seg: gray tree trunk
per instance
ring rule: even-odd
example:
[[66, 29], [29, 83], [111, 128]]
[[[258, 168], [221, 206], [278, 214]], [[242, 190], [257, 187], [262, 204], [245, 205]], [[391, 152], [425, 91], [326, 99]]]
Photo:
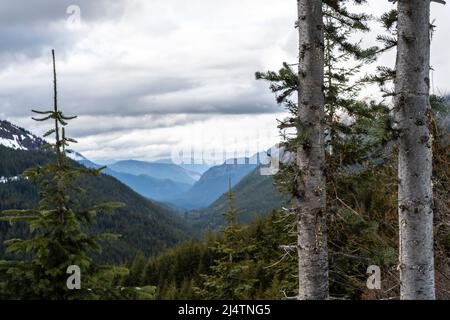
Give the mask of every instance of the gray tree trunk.
[[296, 209], [297, 217], [299, 268], [299, 292], [298, 299], [304, 300], [319, 299], [327, 299], [329, 294], [328, 279], [328, 250], [327, 243], [325, 175], [324, 128], [325, 124], [324, 109], [324, 40], [322, 0], [298, 0], [299, 58], [299, 90], [298, 94], [299, 114], [297, 127], [298, 135], [297, 162], [300, 171], [297, 180], [297, 205]]
[[396, 94], [395, 99], [396, 119], [400, 130], [398, 162], [398, 191], [399, 235], [399, 263], [401, 287], [401, 299], [435, 299], [434, 259], [433, 250], [433, 200], [431, 179], [432, 171], [432, 139], [428, 126], [428, 116], [430, 111], [429, 96], [430, 81], [429, 77], [430, 65], [430, 0], [398, 0], [398, 46], [395, 88]]

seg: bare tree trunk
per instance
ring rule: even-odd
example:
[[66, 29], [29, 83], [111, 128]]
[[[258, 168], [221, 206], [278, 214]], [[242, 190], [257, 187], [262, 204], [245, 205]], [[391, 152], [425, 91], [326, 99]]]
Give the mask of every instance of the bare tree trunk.
[[428, 116], [430, 111], [429, 96], [430, 81], [429, 77], [430, 65], [430, 0], [398, 0], [398, 48], [395, 85], [396, 95], [395, 100], [396, 116], [400, 132], [398, 162], [398, 206], [400, 235], [399, 240], [399, 263], [401, 287], [401, 299], [435, 299], [434, 259], [433, 250], [433, 200], [431, 179], [432, 171], [432, 139], [428, 126]]
[[297, 217], [299, 268], [299, 292], [298, 299], [327, 299], [329, 294], [328, 279], [328, 256], [326, 218], [326, 197], [325, 182], [324, 121], [324, 41], [322, 0], [298, 0], [299, 58], [299, 115], [297, 127], [298, 134], [297, 163], [300, 171], [297, 180], [297, 205], [296, 209]]

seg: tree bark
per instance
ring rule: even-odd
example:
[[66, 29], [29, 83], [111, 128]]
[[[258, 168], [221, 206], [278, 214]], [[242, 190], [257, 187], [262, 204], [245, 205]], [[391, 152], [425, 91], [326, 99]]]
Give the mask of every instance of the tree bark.
[[395, 87], [395, 108], [399, 131], [398, 176], [399, 249], [399, 265], [401, 286], [400, 291], [401, 299], [417, 299], [424, 300], [435, 299], [434, 259], [433, 250], [433, 199], [431, 178], [432, 172], [432, 139], [428, 125], [428, 118], [430, 110], [429, 96], [430, 84], [429, 74], [430, 70], [430, 0], [398, 0], [398, 46]]
[[299, 173], [297, 180], [297, 203], [296, 208], [298, 239], [299, 273], [299, 292], [298, 299], [305, 300], [327, 299], [329, 294], [328, 279], [328, 251], [327, 242], [325, 174], [324, 127], [325, 123], [324, 108], [324, 40], [322, 0], [298, 0], [299, 58], [299, 80], [298, 97], [299, 111], [297, 127], [298, 140], [297, 155], [297, 162]]

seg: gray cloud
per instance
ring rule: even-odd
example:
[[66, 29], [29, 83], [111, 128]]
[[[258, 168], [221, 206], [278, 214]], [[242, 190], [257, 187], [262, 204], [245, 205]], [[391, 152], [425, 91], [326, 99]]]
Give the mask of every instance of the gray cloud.
[[96, 21], [108, 19], [117, 19], [122, 15], [126, 0], [41, 0], [37, 1], [21, 0], [16, 0], [12, 1], [6, 0], [0, 0], [0, 26], [25, 25], [29, 27], [44, 26], [52, 22], [64, 20], [67, 18], [67, 8], [72, 5], [76, 5], [81, 8], [82, 18], [87, 21]]
[[78, 138], [82, 138], [95, 135], [116, 133], [121, 134], [125, 134], [131, 130], [148, 130], [160, 128], [169, 128], [186, 124], [187, 122], [192, 123], [205, 120], [208, 117], [204, 115], [197, 115], [186, 114], [182, 115], [174, 115], [170, 116], [162, 115], [132, 116], [106, 116], [102, 117], [94, 116], [83, 116], [78, 119], [73, 121], [69, 130], [70, 134]]
[[[252, 74], [261, 67], [259, 53], [272, 43], [265, 33], [259, 33], [257, 37], [265, 41], [255, 41], [253, 34], [259, 31], [253, 27], [245, 31], [247, 35], [240, 36], [238, 27], [219, 13], [217, 18], [224, 19], [229, 26], [222, 26], [208, 17], [199, 25], [195, 17], [202, 16], [202, 1], [194, 1], [189, 5], [173, 6], [164, 1], [58, 1], [44, 0], [32, 6], [25, 0], [1, 3], [0, 24], [6, 26], [0, 32], [0, 63], [3, 67], [13, 69], [17, 74], [0, 74], [0, 81], [10, 83], [5, 87], [0, 87], [0, 99], [1, 113], [13, 117], [25, 117], [31, 107], [51, 105], [51, 64], [49, 52], [52, 47], [57, 49], [60, 102], [70, 112], [82, 115], [134, 115], [190, 113], [201, 114], [258, 114], [278, 111], [266, 87], [255, 82]], [[67, 30], [64, 21], [67, 17], [65, 10], [71, 4], [79, 5], [82, 11], [82, 19], [87, 22], [82, 31]], [[147, 53], [148, 60], [139, 61]], [[233, 36], [238, 44], [233, 45]], [[204, 28], [209, 22], [210, 28]], [[279, 21], [279, 16], [272, 19]], [[212, 4], [208, 3], [207, 11]]]
[[[254, 71], [261, 70], [278, 69], [283, 61], [295, 62], [297, 58], [297, 35], [293, 27], [296, 16], [295, 3], [288, 1], [258, 0], [223, 1], [217, 0], [38, 0], [0, 0], [0, 118], [10, 119], [38, 133], [46, 131], [41, 124], [33, 123], [29, 118], [31, 108], [45, 109], [52, 105], [52, 77], [50, 49], [56, 48], [60, 105], [67, 114], [76, 114], [81, 117], [69, 127], [70, 135], [80, 139], [79, 148], [94, 159], [123, 158], [153, 158], [159, 155], [167, 155], [174, 144], [179, 143], [192, 127], [201, 122], [207, 123], [207, 134], [217, 135], [219, 124], [211, 120], [224, 121], [234, 129], [236, 135], [249, 127], [256, 132], [270, 125], [276, 133], [275, 113], [281, 112], [265, 83], [254, 81]], [[433, 66], [436, 70], [434, 78], [437, 89], [448, 90], [446, 78], [450, 68], [446, 30], [450, 27], [450, 20], [433, 6], [438, 27], [433, 43]], [[67, 28], [67, 7], [74, 4], [81, 8], [82, 27], [76, 30]], [[389, 6], [385, 3], [370, 1], [370, 12], [378, 14]], [[378, 30], [364, 36], [364, 41], [374, 41]], [[393, 57], [381, 58], [382, 64], [391, 65]], [[274, 121], [261, 123], [262, 118]]]
[[76, 41], [83, 36], [83, 32], [78, 32], [75, 30], [68, 30], [66, 22], [70, 15], [67, 11], [68, 7], [72, 5], [80, 6], [82, 23], [98, 23], [104, 21], [118, 21], [123, 13], [125, 2], [124, 0], [98, 0], [94, 1], [86, 0], [43, 0], [31, 2], [26, 0], [16, 0], [14, 1], [0, 0], [0, 66], [4, 66], [9, 62], [13, 61], [19, 55], [29, 58], [36, 58], [42, 55], [45, 48], [58, 48], [60, 55], [66, 55]]

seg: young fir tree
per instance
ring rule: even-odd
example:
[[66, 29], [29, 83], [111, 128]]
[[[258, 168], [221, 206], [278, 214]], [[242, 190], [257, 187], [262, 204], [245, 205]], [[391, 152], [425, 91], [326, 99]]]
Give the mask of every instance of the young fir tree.
[[[55, 56], [53, 49], [54, 101], [53, 111], [32, 111], [41, 117], [32, 118], [37, 121], [51, 121], [54, 127], [46, 133], [43, 137], [55, 136], [55, 142], [46, 146], [54, 153], [55, 161], [44, 165], [28, 169], [22, 174], [26, 179], [40, 184], [40, 191], [41, 199], [37, 209], [19, 210], [6, 210], [2, 219], [11, 223], [21, 222], [28, 225], [30, 233], [30, 239], [11, 239], [7, 241], [8, 246], [7, 253], [23, 255], [23, 260], [3, 261], [2, 268], [6, 270], [8, 277], [6, 287], [11, 299], [83, 299], [99, 297], [100, 291], [110, 289], [104, 287], [104, 283], [97, 281], [93, 273], [100, 269], [94, 266], [88, 253], [101, 249], [96, 240], [114, 237], [114, 235], [101, 234], [91, 235], [87, 234], [85, 226], [94, 223], [96, 214], [100, 212], [108, 212], [123, 205], [120, 203], [103, 203], [82, 210], [79, 203], [72, 198], [72, 194], [85, 192], [76, 183], [78, 177], [85, 174], [92, 175], [99, 175], [102, 169], [88, 169], [82, 166], [75, 165], [65, 154], [71, 152], [65, 148], [71, 143], [77, 143], [74, 139], [67, 137], [65, 129], [69, 121], [76, 118], [65, 116], [58, 107]], [[69, 266], [79, 266], [81, 273], [81, 289], [70, 290], [67, 285], [69, 275], [67, 271]]]
[[138, 252], [130, 268], [129, 275], [125, 282], [126, 287], [127, 286], [140, 286], [138, 285], [142, 283], [142, 280], [146, 263], [146, 260], [144, 255], [142, 252]]
[[256, 280], [251, 275], [251, 262], [250, 255], [255, 246], [245, 241], [244, 235], [245, 227], [239, 224], [237, 220], [238, 212], [234, 204], [234, 194], [230, 186], [227, 196], [228, 200], [228, 210], [223, 214], [225, 218], [227, 225], [220, 229], [222, 239], [218, 240], [213, 248], [219, 258], [215, 260], [210, 273], [203, 276], [203, 282], [200, 294], [204, 297], [210, 299], [231, 299], [235, 300], [252, 298], [252, 292], [255, 288], [256, 284]]
[[[281, 121], [279, 127], [284, 140], [282, 144], [286, 151], [296, 153], [301, 166], [295, 161], [283, 164], [276, 181], [283, 190], [297, 199], [299, 208], [305, 208], [299, 218], [304, 224], [298, 226], [309, 231], [298, 232], [309, 235], [308, 239], [299, 239], [298, 246], [316, 249], [317, 240], [323, 244], [322, 257], [326, 256], [326, 216], [329, 208], [336, 205], [334, 195], [326, 197], [325, 184], [325, 174], [327, 181], [327, 190], [335, 183], [336, 176], [349, 166], [366, 161], [374, 144], [389, 141], [385, 128], [390, 128], [392, 121], [388, 113], [389, 109], [382, 104], [369, 103], [358, 100], [358, 95], [364, 83], [355, 79], [365, 64], [373, 63], [379, 50], [376, 46], [366, 49], [361, 47], [360, 42], [354, 42], [350, 39], [355, 33], [369, 31], [368, 23], [372, 18], [365, 14], [356, 14], [347, 9], [346, 2], [326, 1], [322, 4], [323, 27], [314, 27], [315, 31], [324, 29], [324, 42], [318, 53], [323, 47], [323, 59], [317, 61], [305, 52], [311, 49], [311, 41], [303, 31], [309, 29], [305, 25], [312, 14], [303, 12], [308, 8], [317, 14], [320, 10], [318, 4], [301, 3], [299, 15], [300, 41], [300, 63], [298, 76], [286, 62], [279, 72], [256, 73], [256, 78], [271, 82], [270, 89], [277, 94], [277, 102], [284, 105], [292, 116]], [[305, 277], [311, 285], [300, 283], [300, 298], [326, 298], [327, 286], [325, 278], [327, 270], [323, 257], [321, 265], [315, 262], [305, 266], [299, 270], [300, 278]], [[298, 180], [307, 173], [312, 173], [311, 166], [313, 162], [315, 169], [313, 177], [323, 177], [314, 185], [308, 184], [308, 188], [299, 188]], [[307, 207], [305, 191], [312, 193], [309, 198], [320, 200], [322, 215], [307, 215], [313, 211]], [[313, 89], [318, 91], [315, 95], [325, 94], [323, 115], [321, 115], [320, 99], [313, 103], [311, 94]], [[311, 161], [312, 150], [318, 150], [323, 147], [326, 151], [323, 161], [317, 158]], [[316, 70], [317, 80], [310, 79], [309, 85], [304, 81], [308, 76], [312, 77], [311, 70]], [[371, 135], [376, 138], [368, 139], [368, 127], [377, 128], [377, 132]], [[298, 103], [293, 102], [290, 97], [298, 88]], [[322, 265], [315, 275], [308, 274], [308, 270], [316, 268]], [[300, 264], [309, 259], [299, 252]], [[368, 121], [377, 122], [377, 126], [364, 126]], [[310, 293], [301, 292], [306, 285], [312, 289]], [[323, 66], [323, 93], [320, 71]], [[309, 23], [321, 24], [322, 18], [316, 17], [318, 21]], [[319, 40], [320, 35], [311, 35]], [[367, 1], [357, 1], [359, 5]], [[320, 284], [314, 282], [320, 278]], [[324, 289], [317, 293], [318, 288]], [[312, 67], [311, 61], [316, 62]]]

